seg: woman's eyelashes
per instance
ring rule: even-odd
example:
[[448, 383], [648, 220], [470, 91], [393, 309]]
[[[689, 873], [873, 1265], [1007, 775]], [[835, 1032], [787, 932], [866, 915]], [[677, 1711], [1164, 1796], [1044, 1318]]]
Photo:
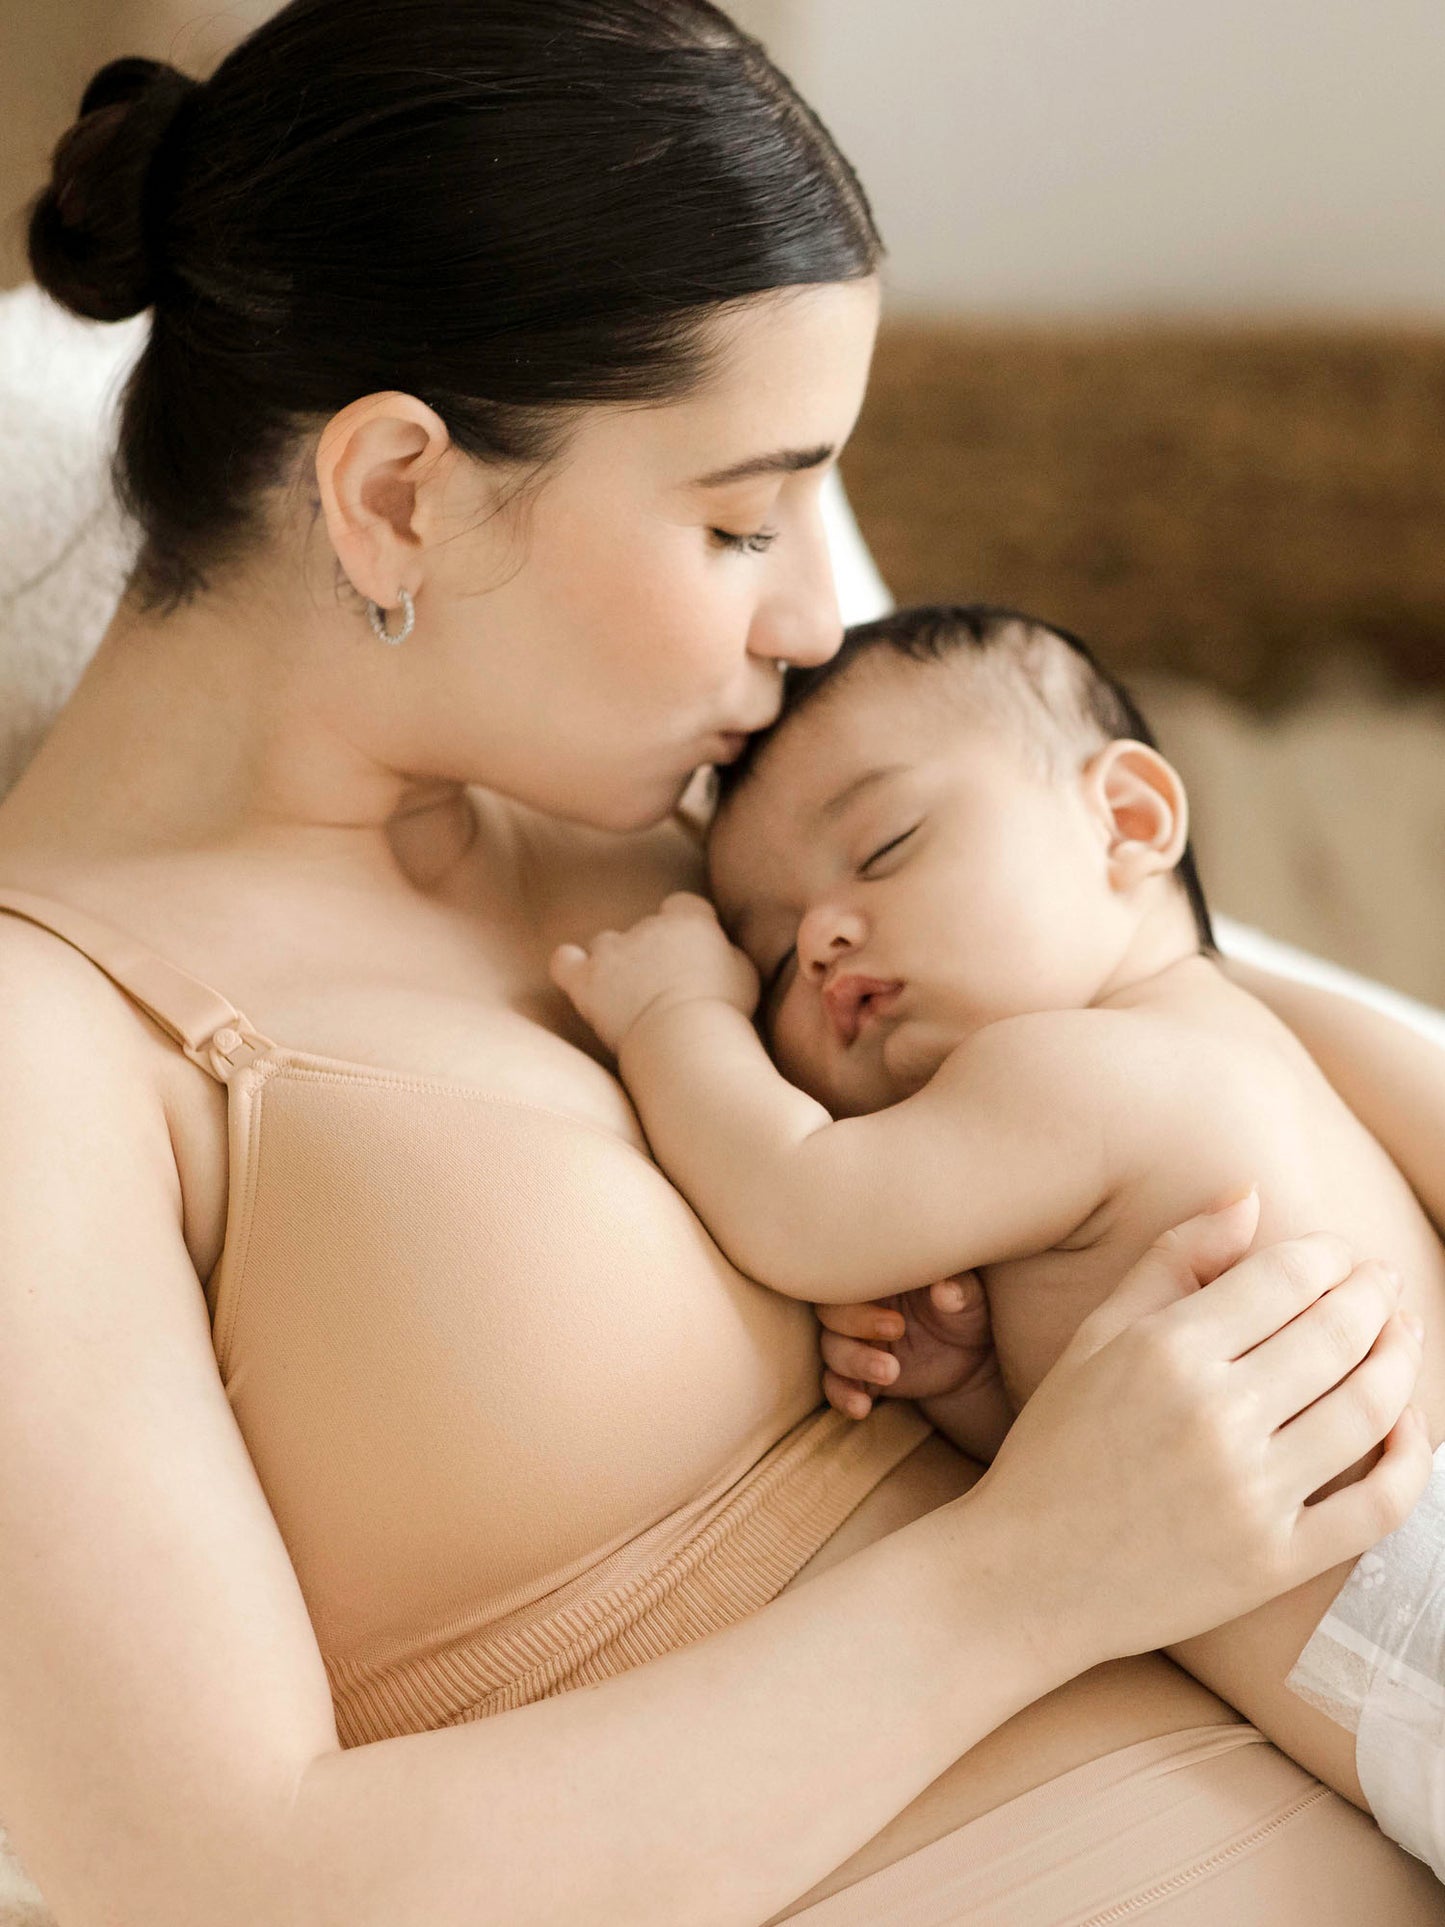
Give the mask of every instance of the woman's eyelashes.
[[713, 527], [709, 532], [715, 543], [720, 547], [734, 552], [759, 554], [766, 553], [777, 539], [780, 531], [773, 529], [763, 529], [748, 533], [737, 533]]

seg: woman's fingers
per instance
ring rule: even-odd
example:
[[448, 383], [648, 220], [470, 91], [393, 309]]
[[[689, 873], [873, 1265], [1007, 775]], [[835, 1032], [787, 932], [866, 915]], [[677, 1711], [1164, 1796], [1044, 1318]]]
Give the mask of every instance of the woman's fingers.
[[1306, 1234], [1251, 1253], [1203, 1291], [1167, 1312], [1172, 1324], [1198, 1346], [1202, 1356], [1235, 1360], [1273, 1335], [1351, 1274], [1356, 1260], [1350, 1246], [1340, 1237], [1324, 1232]]
[[839, 1376], [862, 1383], [881, 1387], [891, 1385], [898, 1376], [899, 1362], [895, 1355], [826, 1330], [820, 1343], [825, 1366]]
[[1182, 1299], [1195, 1300], [1201, 1286], [1208, 1284], [1245, 1255], [1256, 1233], [1260, 1209], [1257, 1191], [1252, 1187], [1245, 1195], [1221, 1203], [1162, 1234], [1076, 1332], [1068, 1351], [1075, 1358], [1087, 1357], [1142, 1317], [1174, 1307]]
[[[1399, 1277], [1384, 1265], [1372, 1261], [1357, 1265], [1286, 1324], [1236, 1362], [1237, 1384], [1254, 1397], [1271, 1428], [1282, 1427], [1342, 1383], [1369, 1354], [1399, 1306]], [[1376, 1444], [1397, 1417], [1404, 1400], [1366, 1443]]]
[[1387, 1318], [1360, 1363], [1332, 1389], [1282, 1427], [1271, 1447], [1290, 1486], [1305, 1498], [1364, 1456], [1394, 1428], [1413, 1397], [1421, 1360], [1421, 1347], [1398, 1314]]
[[1413, 1406], [1401, 1416], [1384, 1441], [1384, 1449], [1376, 1465], [1366, 1475], [1314, 1504], [1303, 1506], [1295, 1532], [1295, 1553], [1301, 1576], [1309, 1576], [1356, 1557], [1403, 1524], [1425, 1491], [1432, 1470], [1432, 1450], [1424, 1416]]

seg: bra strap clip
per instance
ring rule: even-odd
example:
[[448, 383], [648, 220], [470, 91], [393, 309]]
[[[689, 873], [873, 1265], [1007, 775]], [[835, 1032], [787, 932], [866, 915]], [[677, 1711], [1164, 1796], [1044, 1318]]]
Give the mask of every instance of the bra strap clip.
[[227, 1083], [257, 1057], [272, 1047], [269, 1041], [256, 1032], [239, 1015], [229, 1022], [224, 1023], [199, 1043], [183, 1045], [185, 1055], [221, 1082]]

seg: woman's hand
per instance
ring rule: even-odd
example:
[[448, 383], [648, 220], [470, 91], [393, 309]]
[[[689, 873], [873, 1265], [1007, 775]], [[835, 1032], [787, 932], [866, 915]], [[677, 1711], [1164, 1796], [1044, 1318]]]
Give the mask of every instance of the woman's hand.
[[586, 947], [572, 942], [559, 945], [550, 959], [550, 975], [606, 1045], [616, 1054], [626, 1033], [649, 1011], [700, 998], [717, 998], [752, 1016], [759, 992], [758, 974], [748, 957], [729, 942], [709, 901], [690, 892], [675, 892], [665, 899], [658, 912], [644, 918], [623, 933], [604, 929]]
[[[1419, 1366], [1419, 1347], [1397, 1314], [1398, 1281], [1380, 1264], [1358, 1264], [1339, 1238], [1312, 1234], [1245, 1256], [1258, 1221], [1254, 1193], [1166, 1233], [1087, 1320], [1017, 1417], [987, 1474], [959, 1505], [988, 1507], [1031, 1596], [1046, 1603], [1061, 1640], [1082, 1640], [1078, 1668], [1183, 1640], [1236, 1617], [1361, 1552], [1402, 1523], [1427, 1484], [1431, 1454], [1423, 1423], [1408, 1407]], [[1329, 1497], [1307, 1501], [1383, 1440], [1374, 1469]]]

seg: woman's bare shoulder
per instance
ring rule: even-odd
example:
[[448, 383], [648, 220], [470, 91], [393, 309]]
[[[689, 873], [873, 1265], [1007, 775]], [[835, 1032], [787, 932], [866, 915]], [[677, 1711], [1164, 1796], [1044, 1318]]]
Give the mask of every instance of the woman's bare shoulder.
[[52, 932], [16, 916], [0, 915], [0, 1079], [7, 1102], [0, 1106], [0, 1124], [11, 1123], [41, 1100], [80, 1105], [103, 1142], [108, 1134], [135, 1137], [159, 1122], [166, 1147], [163, 1183], [179, 1197], [177, 1171], [171, 1154], [174, 1122], [171, 1082], [167, 1074], [180, 1057], [162, 1031], [88, 958]]
[[26, 1038], [32, 1050], [42, 1038], [54, 1047], [82, 1055], [100, 1049], [118, 1054], [133, 1051], [136, 1068], [148, 1060], [147, 1044], [155, 1033], [154, 1026], [89, 959], [56, 934], [17, 915], [0, 915], [0, 1034]]

